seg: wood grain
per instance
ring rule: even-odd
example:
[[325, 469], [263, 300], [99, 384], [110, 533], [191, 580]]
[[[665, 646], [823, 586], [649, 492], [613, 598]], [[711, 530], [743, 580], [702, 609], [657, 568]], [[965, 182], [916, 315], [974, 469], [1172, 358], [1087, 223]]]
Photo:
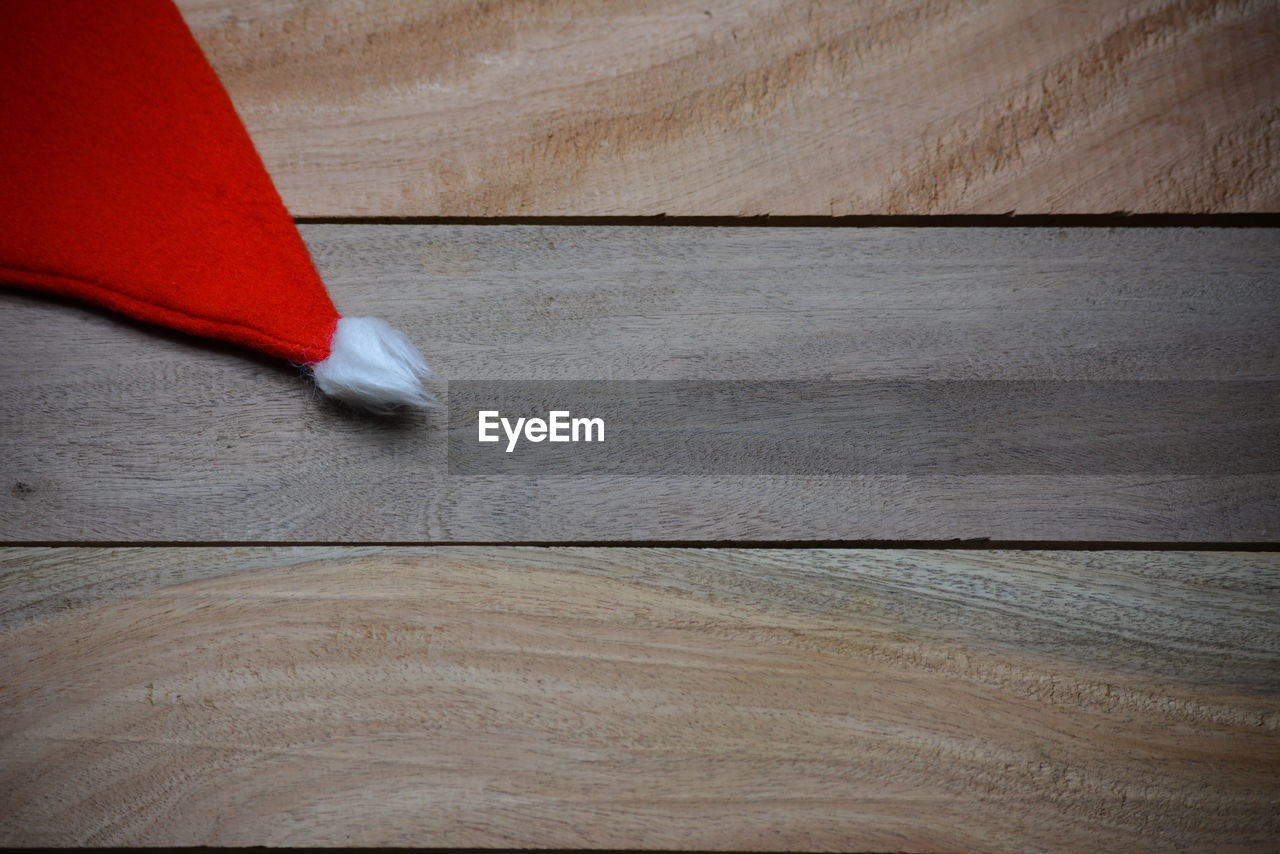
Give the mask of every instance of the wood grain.
[[349, 0], [320, 4], [255, 0], [181, 0], [181, 10], [240, 111], [291, 211], [300, 216], [789, 215], [1278, 211], [1280, 202], [1280, 62], [1276, 62], [1280, 13], [1272, 0], [1037, 0], [1033, 2], [886, 0], [853, 4], [779, 0], [477, 3]]
[[[1269, 229], [695, 229], [502, 226], [306, 226], [303, 231], [341, 310], [390, 318], [422, 345], [438, 374], [434, 389], [447, 400], [447, 381], [471, 379], [960, 380], [1275, 380], [1279, 377], [1280, 247]], [[321, 401], [291, 366], [163, 333], [71, 305], [3, 292], [0, 368], [0, 536], [10, 542], [118, 541], [465, 542], [949, 539], [1136, 541], [1274, 541], [1280, 533], [1280, 479], [1272, 470], [1153, 474], [874, 474], [842, 476], [449, 476], [444, 408], [402, 419], [362, 419]], [[1260, 424], [1275, 418], [1275, 401], [1258, 400]], [[1009, 429], [994, 416], [983, 431]]]
[[789, 551], [507, 548], [6, 549], [0, 555], [0, 842], [8, 844], [298, 844], [853, 850], [1260, 850], [1279, 835], [1280, 562], [1274, 554], [1147, 552]]

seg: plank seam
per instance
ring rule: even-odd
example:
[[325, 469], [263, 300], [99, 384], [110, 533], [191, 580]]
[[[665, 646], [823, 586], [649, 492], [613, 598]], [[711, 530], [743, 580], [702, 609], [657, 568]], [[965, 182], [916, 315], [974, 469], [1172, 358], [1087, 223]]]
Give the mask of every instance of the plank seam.
[[525, 225], [571, 226], [729, 227], [786, 228], [870, 228], [893, 227], [928, 228], [1190, 228], [1280, 228], [1280, 212], [1225, 214], [1133, 214], [1116, 212], [1101, 214], [1066, 214], [1022, 215], [1013, 214], [973, 215], [729, 216], [510, 216], [501, 217], [433, 216], [296, 216], [293, 221], [299, 225], [455, 225], [480, 226]]
[[976, 539], [972, 540], [655, 540], [633, 541], [605, 540], [533, 540], [511, 541], [469, 540], [337, 540], [199, 540], [195, 541], [125, 540], [0, 540], [0, 548], [191, 548], [382, 547], [411, 548], [432, 547], [669, 549], [812, 550], [881, 550], [888, 551], [925, 549], [939, 551], [1138, 551], [1280, 552], [1280, 542], [1256, 541], [1085, 541]]

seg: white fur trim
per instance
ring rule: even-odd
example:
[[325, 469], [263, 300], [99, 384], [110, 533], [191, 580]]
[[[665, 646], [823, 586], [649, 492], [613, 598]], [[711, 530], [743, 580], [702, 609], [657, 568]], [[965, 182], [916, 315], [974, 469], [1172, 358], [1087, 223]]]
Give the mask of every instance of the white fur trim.
[[343, 317], [338, 320], [328, 358], [310, 366], [317, 386], [327, 395], [360, 409], [377, 413], [389, 413], [399, 406], [428, 407], [434, 402], [422, 384], [430, 372], [423, 358], [405, 335], [378, 318], [368, 317]]

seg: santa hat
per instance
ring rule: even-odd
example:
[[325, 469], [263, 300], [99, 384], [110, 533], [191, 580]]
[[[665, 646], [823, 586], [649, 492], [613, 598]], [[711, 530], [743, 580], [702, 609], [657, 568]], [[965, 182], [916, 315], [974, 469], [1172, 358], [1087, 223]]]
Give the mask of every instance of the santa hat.
[[430, 402], [422, 384], [428, 370], [420, 355], [403, 335], [376, 318], [341, 318], [231, 102], [171, 0], [3, 0], [0, 9], [0, 282], [82, 299], [140, 319], [195, 334], [235, 342], [308, 367], [322, 392], [374, 412]]

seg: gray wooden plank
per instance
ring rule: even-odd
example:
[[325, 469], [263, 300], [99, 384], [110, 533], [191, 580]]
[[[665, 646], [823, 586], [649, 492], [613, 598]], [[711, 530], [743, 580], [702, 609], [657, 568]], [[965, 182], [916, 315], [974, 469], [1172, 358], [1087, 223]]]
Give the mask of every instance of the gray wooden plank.
[[[436, 371], [435, 392], [447, 402], [449, 380], [867, 381], [1058, 382], [1273, 383], [1280, 378], [1280, 242], [1269, 229], [834, 229], [308, 225], [303, 233], [342, 312], [386, 316], [421, 343]], [[0, 469], [4, 474], [0, 537], [12, 541], [436, 541], [899, 539], [995, 538], [1003, 540], [1270, 541], [1280, 532], [1280, 477], [1263, 459], [1218, 471], [1045, 471], [879, 472], [831, 476], [721, 475], [449, 475], [444, 409], [388, 421], [355, 416], [318, 399], [294, 369], [223, 346], [197, 342], [56, 301], [0, 291]], [[1274, 398], [1252, 399], [1254, 436], [1275, 422]], [[1232, 425], [1221, 413], [1188, 429]]]
[[0, 576], [0, 844], [402, 845], [809, 850], [1259, 850], [1280, 834], [1278, 674], [1280, 665], [1279, 556], [1273, 552], [524, 548], [493, 547], [1, 549]]

